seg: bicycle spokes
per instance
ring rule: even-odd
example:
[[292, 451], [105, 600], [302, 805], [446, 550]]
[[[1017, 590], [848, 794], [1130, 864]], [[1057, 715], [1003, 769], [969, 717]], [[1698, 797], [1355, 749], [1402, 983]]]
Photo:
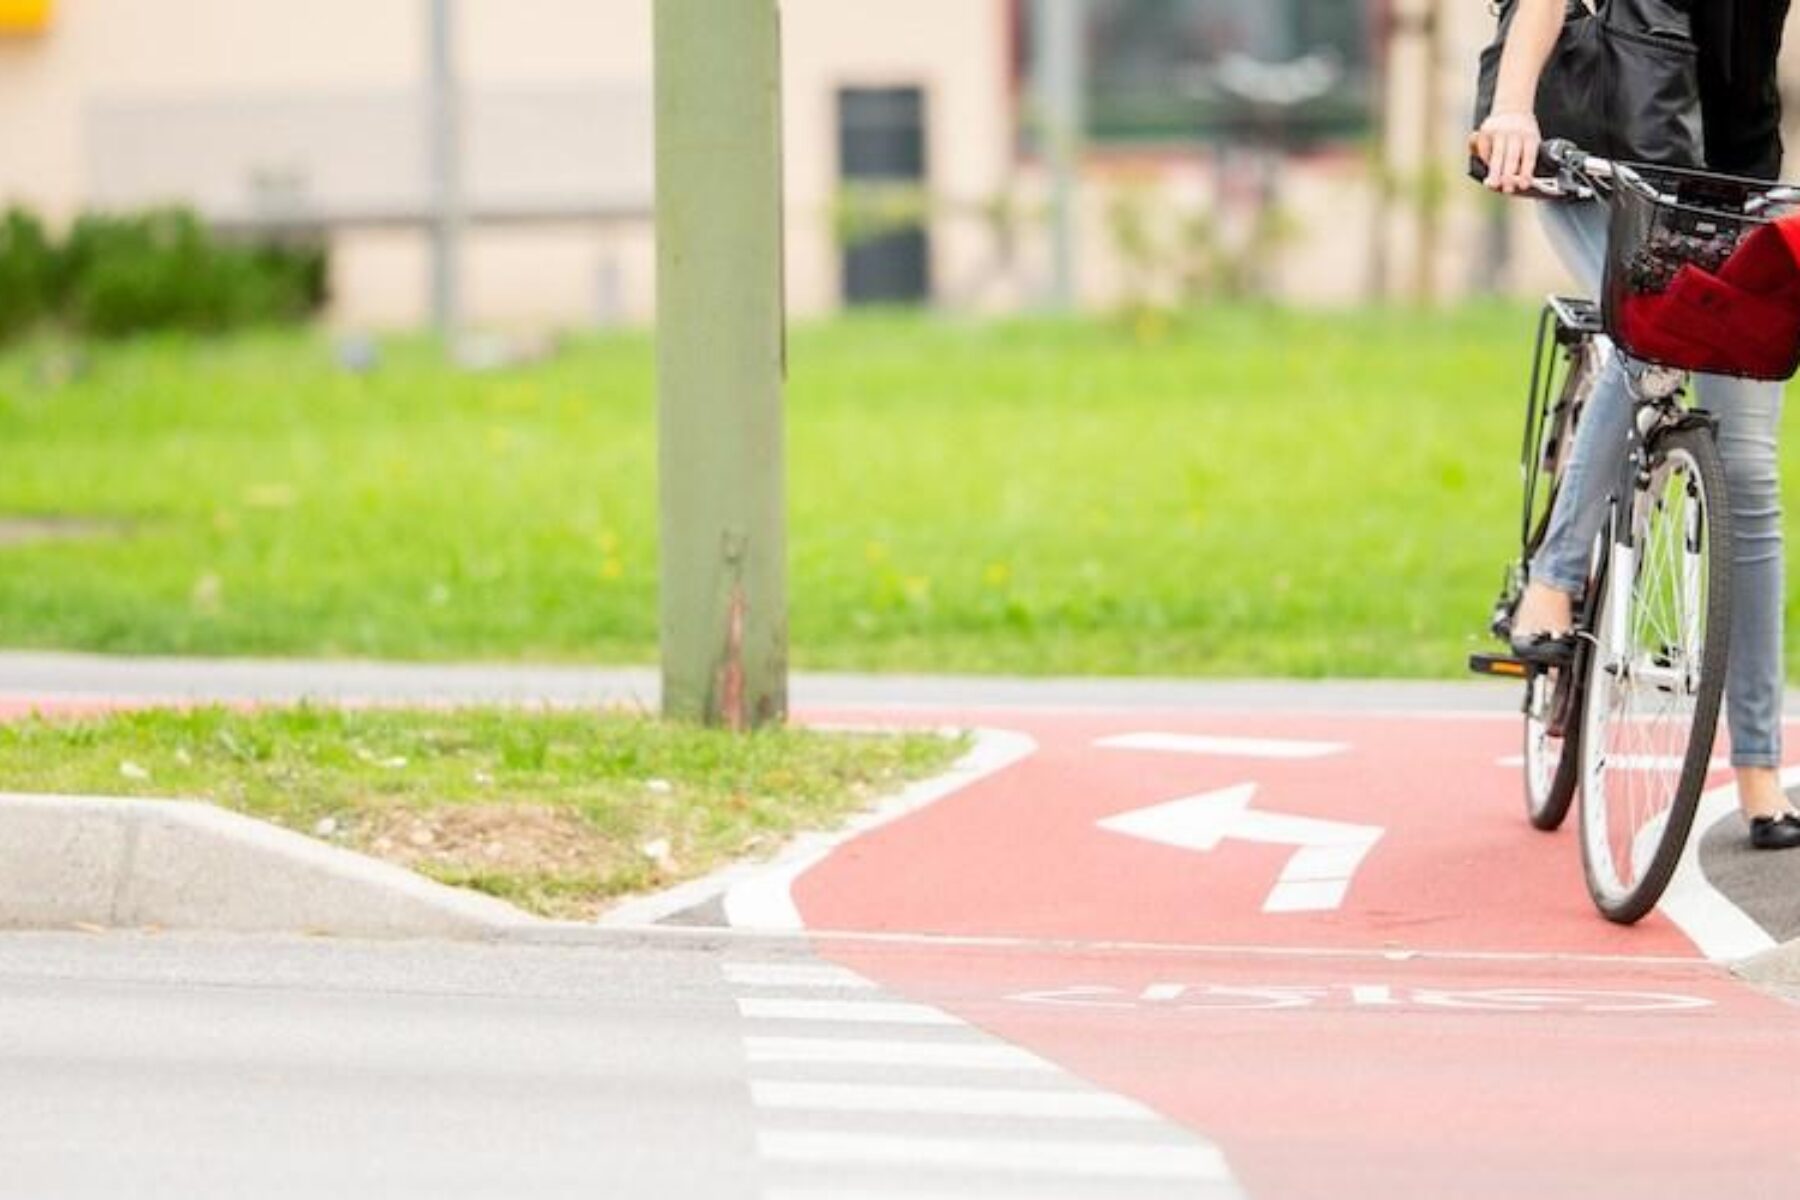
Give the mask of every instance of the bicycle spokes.
[[[1708, 490], [1693, 438], [1684, 438], [1657, 459], [1648, 488], [1637, 496], [1633, 515], [1634, 545], [1615, 546], [1593, 652], [1583, 803], [1584, 852], [1596, 898], [1609, 915], [1654, 904], [1679, 853], [1710, 756], [1723, 668], [1723, 647], [1708, 644], [1719, 636], [1714, 609], [1722, 604], [1720, 548], [1712, 545]], [[1703, 454], [1716, 455], [1708, 436]]]

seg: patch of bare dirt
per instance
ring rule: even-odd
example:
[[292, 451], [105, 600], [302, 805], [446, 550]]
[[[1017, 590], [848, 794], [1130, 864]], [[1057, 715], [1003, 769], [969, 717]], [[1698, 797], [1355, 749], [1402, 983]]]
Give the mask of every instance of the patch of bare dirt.
[[362, 819], [355, 838], [373, 854], [407, 867], [429, 866], [509, 874], [566, 874], [595, 871], [618, 852], [605, 835], [574, 814], [546, 807], [515, 805], [445, 807], [428, 811], [395, 810]]

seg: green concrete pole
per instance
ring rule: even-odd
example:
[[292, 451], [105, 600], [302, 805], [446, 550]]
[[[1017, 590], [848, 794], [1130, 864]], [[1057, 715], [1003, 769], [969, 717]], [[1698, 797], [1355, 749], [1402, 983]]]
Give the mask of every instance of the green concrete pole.
[[657, 191], [659, 455], [661, 505], [663, 710], [666, 717], [745, 730], [781, 723], [787, 711], [786, 535], [785, 530], [783, 222], [779, 0], [655, 0]]

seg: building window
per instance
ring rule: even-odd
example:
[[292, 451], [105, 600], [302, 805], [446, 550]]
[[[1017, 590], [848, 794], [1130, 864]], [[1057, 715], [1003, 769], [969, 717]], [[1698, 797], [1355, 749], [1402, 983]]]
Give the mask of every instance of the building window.
[[[1086, 0], [1089, 135], [1102, 143], [1165, 142], [1251, 135], [1277, 138], [1296, 147], [1360, 135], [1369, 127], [1372, 111], [1371, 67], [1378, 0]], [[1025, 81], [1031, 79], [1033, 0], [1018, 0], [1019, 64]]]
[[843, 295], [848, 305], [927, 303], [931, 297], [931, 241], [922, 202], [929, 180], [925, 90], [917, 86], [882, 88], [844, 88], [838, 92], [839, 154], [846, 234], [843, 262]]

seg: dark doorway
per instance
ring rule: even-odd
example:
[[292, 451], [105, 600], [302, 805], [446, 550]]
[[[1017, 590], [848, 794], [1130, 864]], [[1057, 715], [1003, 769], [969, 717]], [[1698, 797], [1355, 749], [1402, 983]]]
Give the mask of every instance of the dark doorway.
[[896, 227], [892, 215], [924, 200], [927, 180], [927, 154], [924, 92], [918, 87], [841, 89], [838, 98], [840, 175], [853, 212], [851, 239], [844, 252], [843, 283], [846, 304], [922, 304], [931, 298], [930, 235], [922, 220], [904, 221]]

